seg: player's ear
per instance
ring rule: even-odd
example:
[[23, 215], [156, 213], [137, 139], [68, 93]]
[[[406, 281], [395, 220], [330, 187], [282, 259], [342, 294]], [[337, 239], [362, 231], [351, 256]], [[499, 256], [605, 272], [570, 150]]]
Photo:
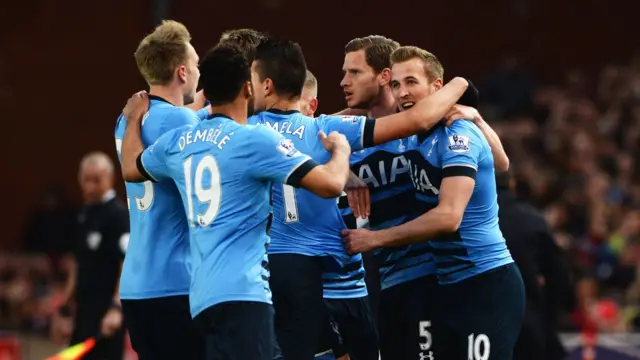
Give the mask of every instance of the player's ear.
[[253, 95], [253, 90], [251, 81], [247, 81], [244, 85], [244, 93], [246, 98], [251, 98]]
[[312, 114], [315, 113], [318, 107], [318, 99], [316, 98], [314, 98], [310, 100], [309, 105], [310, 110]]
[[440, 79], [435, 80], [432, 84], [437, 92], [439, 90], [443, 87], [443, 80], [439, 78]]
[[270, 78], [266, 78], [264, 82], [263, 81], [264, 91], [264, 95], [267, 96], [268, 96], [274, 93], [275, 91], [274, 83], [273, 82]]
[[384, 68], [378, 76], [379, 86], [384, 86], [388, 85], [391, 79], [391, 70], [388, 68]]
[[178, 77], [182, 83], [186, 83], [187, 75], [187, 71], [186, 66], [182, 65], [180, 65], [177, 69], [177, 73]]

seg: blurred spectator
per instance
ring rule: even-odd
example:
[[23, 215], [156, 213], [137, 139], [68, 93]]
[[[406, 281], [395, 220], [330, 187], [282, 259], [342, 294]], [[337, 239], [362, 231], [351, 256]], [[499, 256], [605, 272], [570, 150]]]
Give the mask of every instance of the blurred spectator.
[[533, 76], [521, 63], [519, 58], [509, 53], [503, 60], [499, 68], [489, 75], [482, 96], [484, 101], [491, 106], [495, 113], [489, 114], [489, 118], [494, 118], [511, 117], [529, 113], [531, 109], [531, 102], [534, 85]]
[[509, 173], [500, 173], [495, 176], [498, 196], [500, 228], [515, 262], [518, 266], [522, 275], [527, 300], [523, 324], [514, 352], [514, 357], [520, 360], [533, 359], [562, 360], [566, 354], [555, 331], [559, 312], [569, 310], [571, 297], [570, 271], [564, 253], [556, 244], [542, 214], [527, 204], [519, 200], [515, 191], [515, 182]]
[[74, 229], [75, 221], [72, 209], [63, 190], [59, 187], [55, 185], [49, 185], [42, 192], [41, 196], [38, 197], [39, 201], [33, 208], [28, 216], [23, 234], [23, 250], [28, 253], [40, 253], [55, 257], [61, 254], [70, 252], [73, 245]]
[[[494, 75], [484, 93], [483, 100], [500, 108], [505, 120], [494, 125], [507, 149], [517, 182], [518, 193], [542, 211], [558, 245], [570, 254], [572, 271], [577, 280], [578, 309], [564, 324], [565, 328], [577, 330], [591, 327], [604, 332], [613, 331], [640, 330], [640, 278], [640, 170], [640, 54], [627, 65], [609, 64], [596, 76], [589, 76], [578, 69], [570, 69], [561, 84], [533, 89], [530, 95], [531, 103], [522, 100], [530, 78], [523, 70], [506, 70], [518, 68], [517, 62], [510, 60]], [[518, 73], [519, 82], [508, 80], [511, 72]]]

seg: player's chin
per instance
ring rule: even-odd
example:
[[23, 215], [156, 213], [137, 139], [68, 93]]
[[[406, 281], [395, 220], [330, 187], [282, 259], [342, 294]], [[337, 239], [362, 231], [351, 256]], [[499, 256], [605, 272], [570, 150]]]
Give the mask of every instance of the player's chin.
[[348, 108], [355, 109], [365, 109], [367, 108], [367, 104], [363, 101], [352, 97], [348, 99], [347, 100], [347, 104]]
[[185, 94], [183, 97], [184, 104], [187, 105], [191, 104], [194, 102], [195, 98], [195, 92], [193, 93]]

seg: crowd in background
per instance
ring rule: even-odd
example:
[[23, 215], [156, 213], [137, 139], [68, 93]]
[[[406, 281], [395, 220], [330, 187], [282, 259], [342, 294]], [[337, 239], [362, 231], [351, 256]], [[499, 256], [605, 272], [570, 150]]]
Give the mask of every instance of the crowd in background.
[[[609, 64], [598, 74], [586, 74], [578, 70], [568, 70], [564, 78], [553, 84], [539, 84], [534, 73], [514, 56], [506, 56], [501, 66], [478, 83], [481, 93], [483, 115], [499, 134], [510, 158], [511, 168], [518, 181], [517, 193], [543, 212], [558, 244], [564, 249], [572, 266], [575, 298], [571, 311], [564, 314], [561, 324], [563, 331], [580, 331], [588, 324], [595, 325], [599, 332], [640, 331], [640, 223], [640, 54], [627, 64]], [[65, 255], [73, 249], [75, 208], [59, 188], [52, 186], [43, 190], [43, 194], [25, 221], [21, 254], [0, 254], [0, 330], [17, 330], [47, 333], [50, 319], [64, 297], [66, 276], [72, 263]]]

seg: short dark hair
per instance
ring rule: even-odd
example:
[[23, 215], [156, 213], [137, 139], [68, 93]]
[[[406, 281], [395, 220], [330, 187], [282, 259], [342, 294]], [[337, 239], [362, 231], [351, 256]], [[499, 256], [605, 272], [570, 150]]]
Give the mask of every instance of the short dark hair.
[[296, 43], [288, 40], [268, 39], [258, 45], [255, 58], [257, 72], [261, 82], [268, 78], [273, 81], [276, 93], [281, 96], [287, 96], [291, 99], [300, 97], [305, 83], [307, 71], [306, 62], [301, 47]]
[[391, 63], [390, 58], [393, 51], [400, 47], [399, 43], [389, 38], [379, 35], [371, 35], [361, 38], [356, 38], [350, 41], [345, 47], [345, 54], [352, 52], [356, 52], [360, 50], [364, 50], [367, 64], [373, 68], [376, 73], [379, 73], [386, 68], [391, 68]]
[[208, 52], [200, 62], [201, 81], [204, 91], [204, 95], [214, 106], [227, 104], [232, 102], [236, 99], [244, 84], [251, 80], [251, 74], [249, 62], [245, 53], [241, 48], [232, 44], [223, 44], [216, 46]]
[[237, 29], [225, 31], [221, 36], [217, 45], [228, 44], [234, 44], [244, 51], [249, 62], [253, 60], [257, 46], [268, 38], [268, 34], [252, 29], [245, 28], [241, 29]]

